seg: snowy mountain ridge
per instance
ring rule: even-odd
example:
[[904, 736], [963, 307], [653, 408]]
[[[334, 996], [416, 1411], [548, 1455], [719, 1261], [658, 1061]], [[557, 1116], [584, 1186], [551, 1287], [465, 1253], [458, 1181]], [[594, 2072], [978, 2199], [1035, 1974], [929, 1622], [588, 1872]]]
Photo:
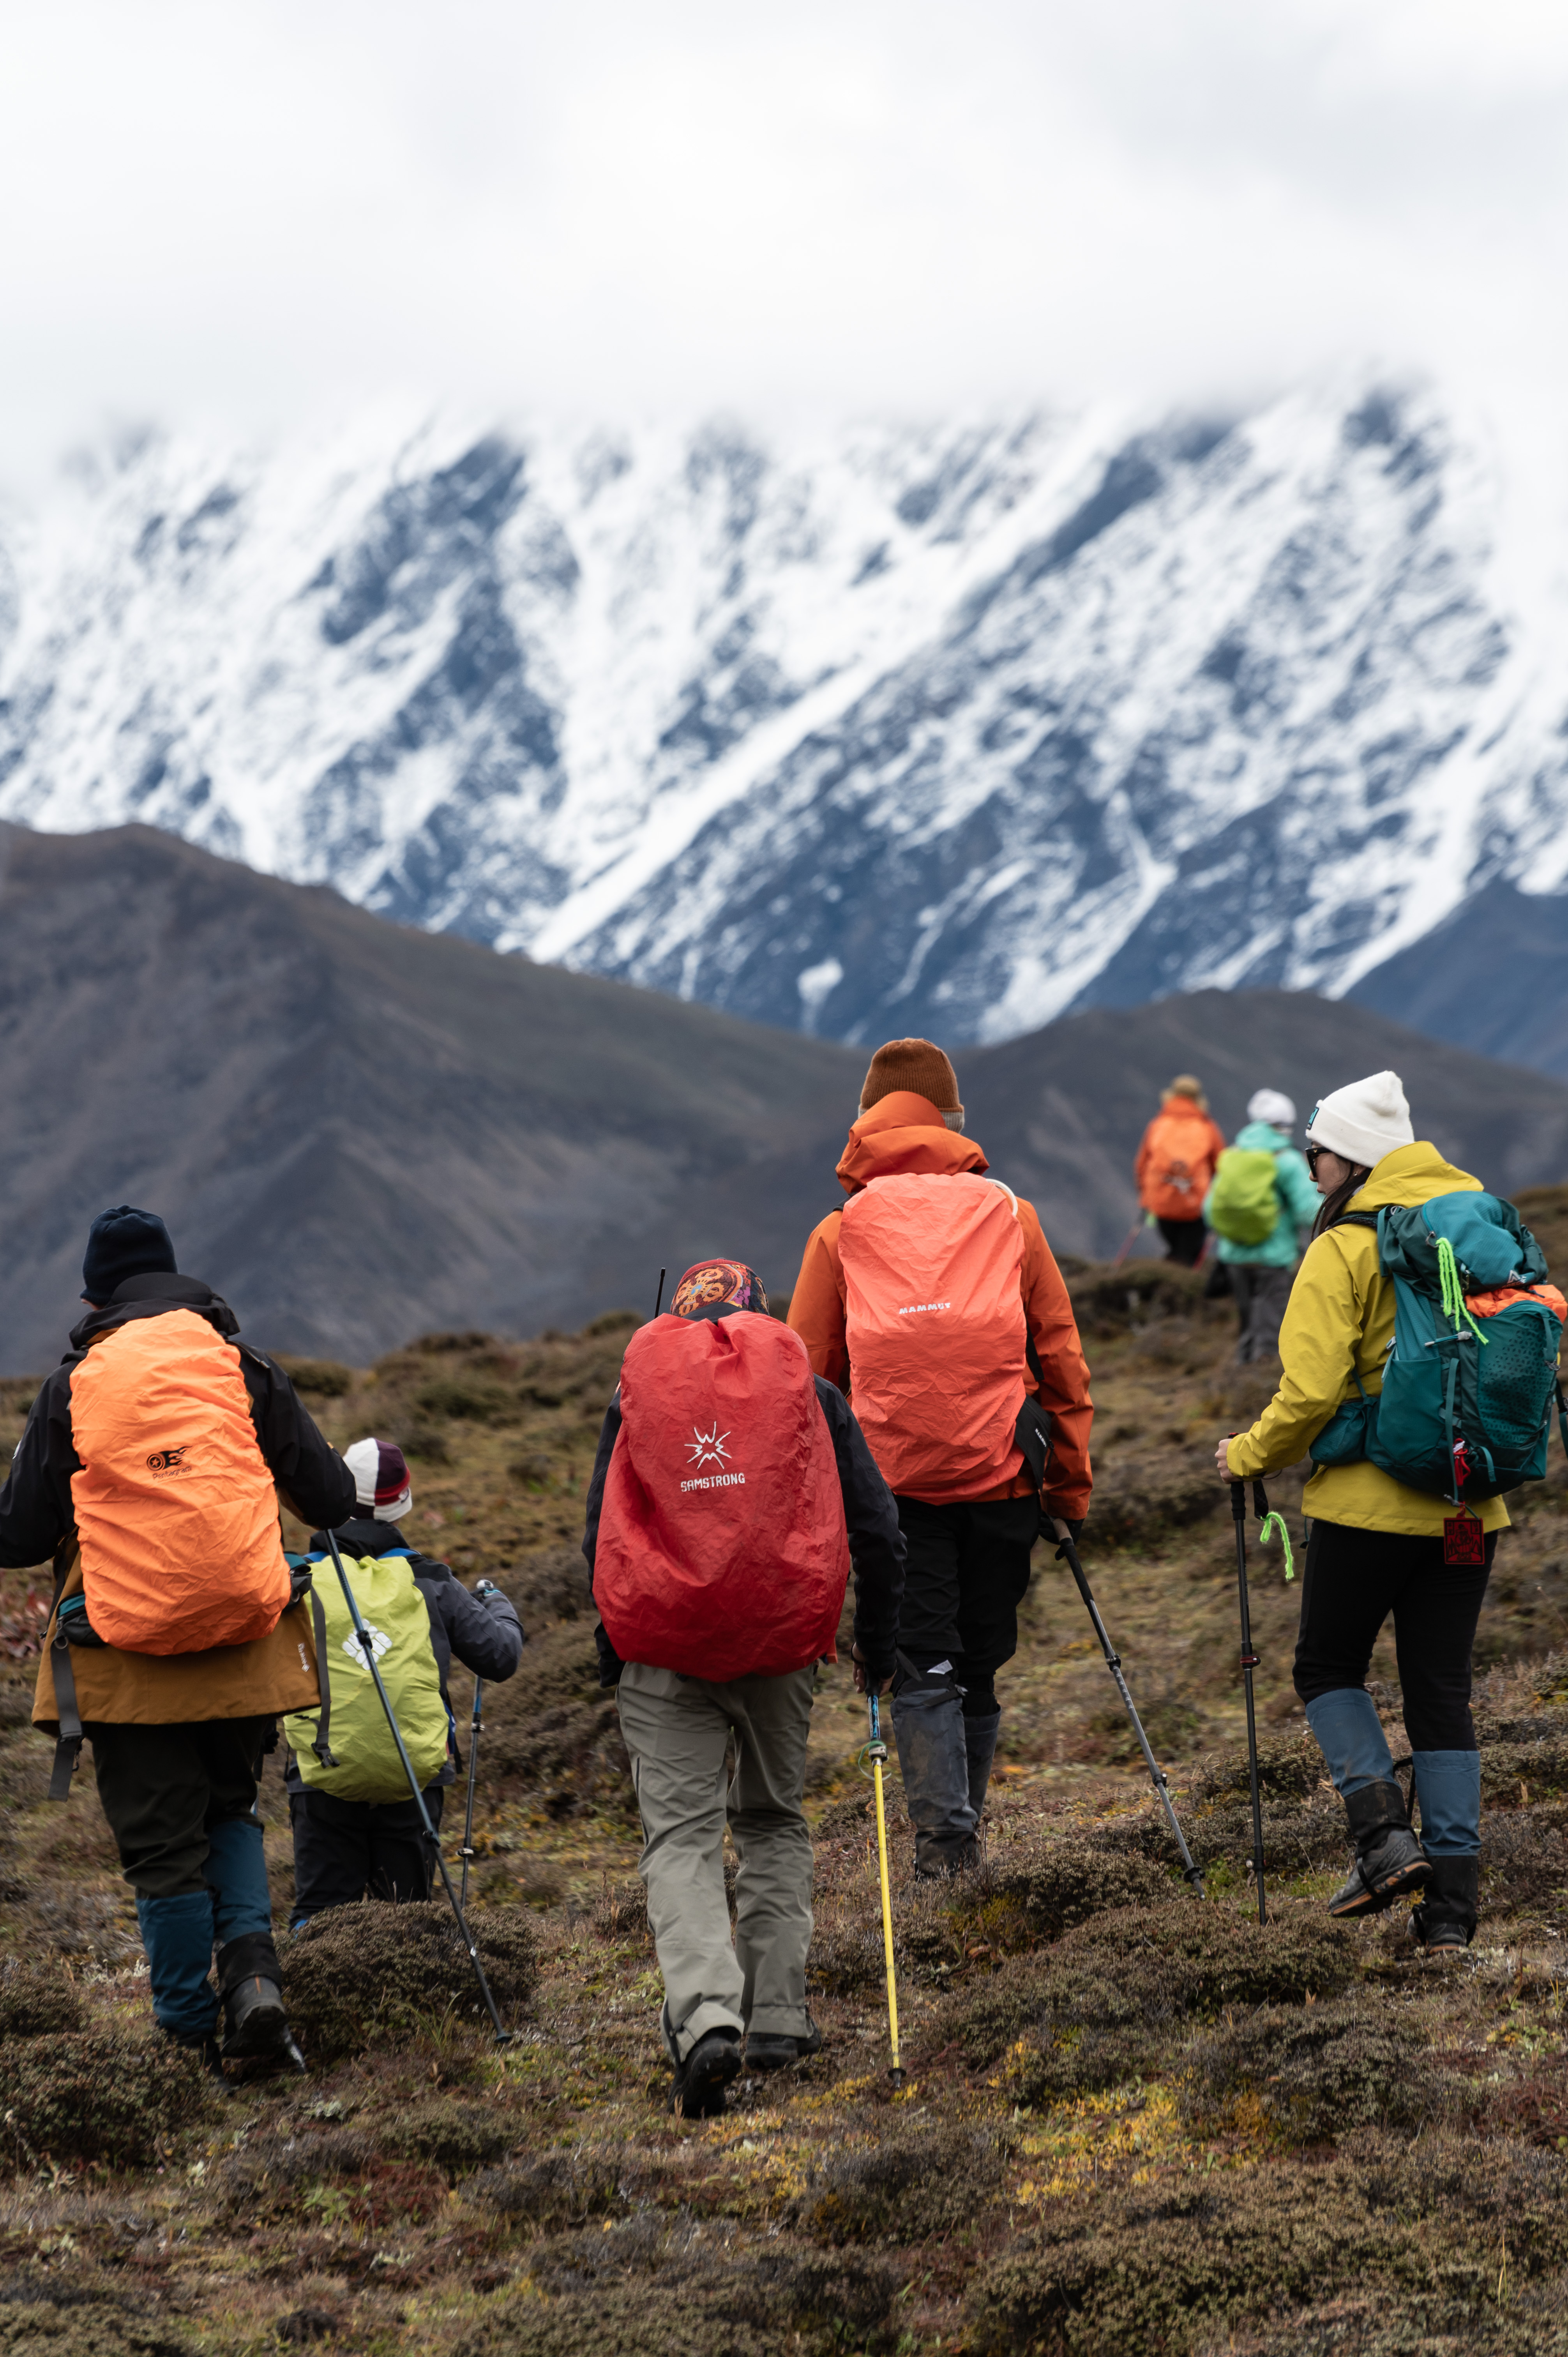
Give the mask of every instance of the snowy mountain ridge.
[[1561, 593], [1519, 598], [1503, 481], [1482, 430], [1455, 420], [1434, 391], [1392, 393], [1366, 379], [1305, 390], [1235, 420], [1173, 425], [1115, 411], [762, 436], [733, 425], [574, 430], [378, 414], [250, 454], [155, 436], [85, 463], [32, 513], [0, 517], [0, 817], [65, 833], [139, 819], [294, 881], [326, 881], [381, 912], [854, 1042], [908, 1028], [958, 1041], [1008, 1039], [1073, 1006], [1134, 1003], [1175, 988], [1275, 985], [1343, 992], [1497, 879], [1556, 894], [1568, 876], [1568, 774]]

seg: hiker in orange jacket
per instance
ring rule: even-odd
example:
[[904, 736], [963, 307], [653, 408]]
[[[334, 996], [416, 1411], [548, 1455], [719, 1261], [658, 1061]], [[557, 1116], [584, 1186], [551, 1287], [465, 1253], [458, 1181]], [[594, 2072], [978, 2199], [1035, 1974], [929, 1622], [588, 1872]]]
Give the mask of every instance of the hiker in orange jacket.
[[1176, 1075], [1163, 1095], [1161, 1108], [1146, 1127], [1134, 1167], [1140, 1204], [1155, 1219], [1167, 1249], [1167, 1257], [1187, 1267], [1198, 1265], [1207, 1233], [1201, 1208], [1227, 1140], [1210, 1116], [1200, 1082], [1190, 1074]]
[[[1026, 1591], [1042, 1512], [1079, 1531], [1090, 1502], [1092, 1401], [1070, 1300], [1033, 1205], [996, 1188], [1016, 1214], [999, 1213], [1003, 1242], [1016, 1254], [1023, 1318], [1012, 1382], [999, 1358], [999, 1478], [968, 1492], [934, 1460], [930, 1476], [902, 1486], [899, 1419], [920, 1421], [896, 1387], [879, 1403], [865, 1361], [854, 1372], [854, 1405], [893, 1490], [908, 1552], [892, 1712], [921, 1876], [951, 1872], [975, 1862], [976, 1835], [1001, 1724], [994, 1674], [1017, 1651], [1016, 1609]], [[951, 1063], [940, 1047], [917, 1039], [888, 1042], [874, 1057], [837, 1175], [853, 1205], [886, 1178], [935, 1178], [956, 1182], [989, 1168], [983, 1150], [962, 1135], [963, 1112]], [[813, 1371], [846, 1391], [851, 1387], [852, 1318], [843, 1254], [845, 1210], [828, 1214], [808, 1239], [787, 1322], [805, 1341]], [[947, 1318], [952, 1304], [921, 1298], [929, 1246], [911, 1249], [911, 1309]], [[938, 1413], [951, 1405], [952, 1450], [969, 1401], [944, 1389]], [[953, 1211], [985, 1208], [965, 1189], [952, 1198]], [[1030, 1452], [1011, 1437], [1015, 1417], [1020, 1433], [1029, 1425]], [[936, 1329], [959, 1341], [962, 1318]], [[942, 1434], [926, 1443], [941, 1455]]]

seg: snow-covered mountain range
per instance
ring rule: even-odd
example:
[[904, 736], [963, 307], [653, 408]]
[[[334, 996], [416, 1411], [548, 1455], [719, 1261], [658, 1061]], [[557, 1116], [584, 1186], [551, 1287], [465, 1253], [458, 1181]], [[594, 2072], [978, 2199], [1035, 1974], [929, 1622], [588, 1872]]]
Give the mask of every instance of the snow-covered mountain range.
[[1485, 439], [1430, 391], [1391, 392], [1369, 380], [1312, 388], [1240, 417], [1172, 425], [1118, 412], [762, 435], [731, 425], [575, 430], [379, 415], [254, 453], [155, 436], [77, 465], [48, 498], [0, 516], [0, 817], [66, 833], [140, 819], [293, 880], [328, 880], [372, 909], [854, 1042], [916, 1029], [955, 1042], [1007, 1039], [1075, 1006], [1133, 1003], [1172, 989], [1278, 983], [1340, 994], [1438, 927], [1482, 884], [1556, 895], [1568, 880], [1568, 612]]

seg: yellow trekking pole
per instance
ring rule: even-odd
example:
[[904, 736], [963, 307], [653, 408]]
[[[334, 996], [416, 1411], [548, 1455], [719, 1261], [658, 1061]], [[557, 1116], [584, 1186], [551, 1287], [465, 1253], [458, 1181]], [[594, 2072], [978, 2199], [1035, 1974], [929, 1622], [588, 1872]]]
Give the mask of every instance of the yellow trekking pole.
[[882, 1912], [891, 2051], [890, 2077], [896, 2090], [903, 2086], [906, 2074], [900, 2063], [898, 2023], [885, 1809], [883, 1772], [888, 1759], [887, 1748], [881, 1733], [878, 1697], [874, 1686], [867, 1689], [870, 1738], [865, 1755], [872, 1765], [875, 1788]]

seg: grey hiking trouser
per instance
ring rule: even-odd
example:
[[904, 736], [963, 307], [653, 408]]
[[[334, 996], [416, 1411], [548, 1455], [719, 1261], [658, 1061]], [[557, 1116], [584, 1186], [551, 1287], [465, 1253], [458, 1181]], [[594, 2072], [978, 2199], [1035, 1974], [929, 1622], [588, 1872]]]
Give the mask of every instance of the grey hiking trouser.
[[[804, 2038], [811, 2029], [805, 1997], [805, 1964], [812, 1927], [813, 1854], [801, 1804], [815, 1668], [716, 1684], [640, 1664], [627, 1664], [617, 1695], [645, 1837], [639, 1866], [666, 1995], [661, 2022], [666, 2050], [678, 2063], [706, 2032], [719, 2028]], [[723, 1845], [726, 1816], [737, 1861], [736, 1928], [733, 1946], [724, 1878]], [[734, 1781], [726, 1783], [725, 1754], [733, 1730], [736, 1757]]]
[[1280, 1326], [1294, 1286], [1294, 1267], [1232, 1263], [1227, 1265], [1227, 1272], [1238, 1308], [1240, 1331], [1234, 1357], [1237, 1363], [1252, 1363], [1278, 1355]]

